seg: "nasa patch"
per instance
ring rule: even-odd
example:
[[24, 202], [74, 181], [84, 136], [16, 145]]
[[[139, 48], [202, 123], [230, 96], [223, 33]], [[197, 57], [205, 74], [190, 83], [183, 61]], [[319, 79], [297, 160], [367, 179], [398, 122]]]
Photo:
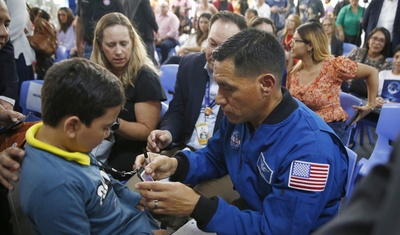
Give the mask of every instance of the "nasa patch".
[[241, 141], [239, 136], [240, 136], [238, 131], [234, 131], [231, 136], [230, 140], [230, 144], [233, 149], [238, 149], [240, 146]]

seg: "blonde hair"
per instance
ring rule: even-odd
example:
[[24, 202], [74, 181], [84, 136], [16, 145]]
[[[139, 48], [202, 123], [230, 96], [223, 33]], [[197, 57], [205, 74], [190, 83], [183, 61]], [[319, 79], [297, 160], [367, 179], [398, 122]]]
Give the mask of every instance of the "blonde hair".
[[[291, 16], [295, 17], [294, 18], [295, 27], [294, 30], [296, 30], [302, 23], [300, 16], [297, 14], [290, 14], [286, 19], [286, 20]], [[283, 36], [286, 36], [288, 33], [286, 28], [286, 24], [283, 30]]]
[[[329, 47], [328, 38], [321, 24], [312, 22], [313, 23], [306, 23], [298, 27], [296, 31], [300, 36], [304, 43], [310, 44], [312, 47], [311, 51], [313, 60], [318, 62], [326, 59], [333, 56], [330, 54]], [[293, 69], [292, 73], [293, 72], [301, 70], [303, 67], [302, 61], [300, 60]]]
[[103, 34], [105, 29], [112, 26], [119, 25], [127, 27], [132, 44], [132, 51], [131, 56], [128, 62], [125, 66], [125, 70], [119, 78], [125, 88], [130, 85], [134, 86], [133, 85], [141, 69], [145, 67], [150, 70], [159, 75], [159, 70], [155, 67], [148, 55], [144, 44], [141, 38], [138, 34], [133, 26], [127, 17], [120, 13], [115, 12], [104, 15], [98, 22], [95, 29], [93, 43], [93, 49], [91, 57], [91, 60], [103, 66], [110, 71], [114, 70], [111, 64], [107, 59], [104, 53], [101, 49], [101, 45], [103, 38]]
[[326, 21], [330, 23], [332, 26], [332, 37], [336, 37], [338, 36], [337, 31], [336, 23], [334, 19], [332, 18], [328, 18], [330, 17], [326, 18], [322, 21], [322, 24]]

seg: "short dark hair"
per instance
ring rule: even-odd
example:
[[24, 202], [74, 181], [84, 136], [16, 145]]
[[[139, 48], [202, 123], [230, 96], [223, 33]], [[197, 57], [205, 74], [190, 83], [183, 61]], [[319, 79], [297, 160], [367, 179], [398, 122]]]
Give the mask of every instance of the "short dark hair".
[[255, 77], [263, 73], [273, 73], [278, 83], [280, 83], [282, 78], [285, 67], [285, 54], [282, 46], [272, 34], [253, 28], [249, 28], [234, 35], [214, 50], [212, 54], [213, 58], [217, 61], [223, 61], [227, 59], [232, 59], [235, 67], [235, 73], [240, 76]]
[[212, 16], [210, 20], [210, 24], [209, 29], [217, 20], [221, 20], [225, 22], [232, 22], [236, 24], [240, 30], [247, 28], [247, 26], [246, 21], [244, 17], [238, 14], [224, 10], [225, 11], [220, 11], [216, 14]]
[[400, 51], [400, 44], [396, 46], [394, 51], [393, 55]]
[[79, 58], [73, 58], [55, 64], [47, 71], [42, 89], [41, 97], [43, 122], [49, 126], [56, 127], [63, 118], [69, 116], [77, 116], [89, 128], [93, 120], [105, 114], [106, 110], [124, 104], [125, 98], [123, 86], [117, 77], [103, 67], [85, 59]]

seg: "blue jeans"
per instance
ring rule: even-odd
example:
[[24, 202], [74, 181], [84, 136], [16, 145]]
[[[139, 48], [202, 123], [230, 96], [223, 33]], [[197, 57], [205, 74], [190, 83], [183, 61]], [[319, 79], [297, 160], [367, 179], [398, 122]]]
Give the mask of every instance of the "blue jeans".
[[170, 49], [171, 49], [178, 45], [177, 41], [174, 39], [170, 38], [161, 42], [161, 45], [157, 46], [161, 49], [161, 65], [168, 57], [169, 53]]
[[350, 129], [351, 130], [350, 128], [346, 130], [345, 131], [346, 123], [346, 122], [339, 121], [335, 121], [333, 122], [329, 122], [327, 123], [332, 129], [336, 134], [345, 146], [346, 144], [347, 146], [348, 137]]
[[90, 60], [90, 58], [93, 48], [91, 45], [85, 45], [84, 48], [83, 57], [86, 59]]

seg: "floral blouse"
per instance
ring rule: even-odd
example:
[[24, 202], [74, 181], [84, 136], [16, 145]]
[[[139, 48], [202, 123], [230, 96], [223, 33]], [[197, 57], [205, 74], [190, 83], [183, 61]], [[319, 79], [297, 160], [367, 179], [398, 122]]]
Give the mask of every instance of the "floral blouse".
[[321, 69], [315, 81], [310, 84], [299, 84], [299, 71], [289, 73], [287, 77], [286, 87], [288, 88], [292, 96], [303, 102], [308, 107], [319, 115], [325, 122], [344, 121], [348, 119], [348, 116], [342, 108], [340, 104], [340, 94], [342, 81], [354, 78], [357, 73], [358, 67], [357, 63], [341, 56], [334, 58], [334, 57], [325, 59]]

